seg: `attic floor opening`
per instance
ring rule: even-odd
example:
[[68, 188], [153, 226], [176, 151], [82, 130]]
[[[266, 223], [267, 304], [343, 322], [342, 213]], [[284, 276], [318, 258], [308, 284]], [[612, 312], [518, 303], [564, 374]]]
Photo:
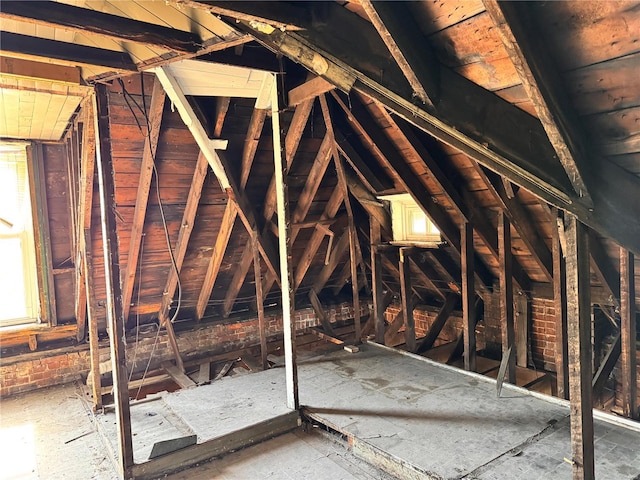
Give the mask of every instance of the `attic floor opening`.
[[0, 264], [2, 268], [0, 275], [0, 327], [21, 324], [32, 323], [38, 321], [38, 289], [33, 220], [31, 205], [29, 179], [25, 144], [0, 143]]

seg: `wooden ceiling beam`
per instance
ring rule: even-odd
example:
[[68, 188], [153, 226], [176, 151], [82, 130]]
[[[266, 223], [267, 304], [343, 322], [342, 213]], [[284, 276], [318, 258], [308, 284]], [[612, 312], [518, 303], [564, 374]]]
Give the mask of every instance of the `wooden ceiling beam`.
[[301, 85], [290, 90], [288, 94], [288, 102], [290, 107], [294, 107], [306, 100], [312, 99], [335, 88], [335, 86], [321, 77], [315, 76]]
[[539, 33], [532, 21], [533, 15], [527, 11], [528, 5], [520, 5], [516, 2], [504, 2], [496, 0], [484, 0], [483, 2], [514, 65], [529, 97], [532, 101], [537, 114], [579, 198], [589, 207], [593, 207], [593, 202], [589, 193], [589, 186], [592, 182], [585, 142], [582, 133], [578, 131], [580, 123], [566, 93], [562, 91], [562, 80], [557, 70], [550, 62], [551, 57], [544, 47], [544, 42], [540, 40]]
[[[414, 125], [555, 206], [579, 216], [582, 221], [640, 255], [640, 219], [632, 205], [640, 193], [640, 179], [609, 161], [597, 158], [592, 167], [593, 177], [602, 180], [590, 190], [594, 206], [590, 210], [576, 193], [540, 121], [489, 91], [477, 85], [441, 64], [440, 99], [436, 116], [415, 105], [411, 89], [399, 68], [389, 62], [385, 46], [374, 27], [365, 20], [338, 4], [323, 3], [308, 6], [309, 10], [318, 9], [324, 21], [317, 24], [300, 24], [306, 29], [293, 32], [274, 29], [261, 29], [241, 20], [236, 26], [270, 48], [276, 50], [333, 83], [344, 92], [354, 89], [381, 103]], [[248, 11], [250, 2], [233, 3], [235, 18]], [[287, 4], [270, 1], [274, 16]], [[359, 40], [354, 40], [355, 31]]]
[[12, 56], [52, 60], [56, 63], [73, 66], [82, 65], [100, 66], [106, 68], [111, 68], [120, 72], [137, 72], [138, 68], [127, 52], [121, 52], [63, 42], [3, 31], [0, 31], [0, 52], [7, 56]]
[[380, 201], [367, 189], [358, 176], [354, 175], [345, 169], [346, 178], [349, 191], [369, 215], [376, 219], [380, 226], [390, 235], [392, 234], [391, 214], [388, 210], [381, 201]]
[[404, 5], [397, 3], [366, 0], [361, 0], [360, 4], [369, 18], [412, 88], [414, 96], [418, 98], [430, 112], [436, 110], [439, 99], [440, 85], [440, 68], [431, 46], [426, 42], [413, 16]]
[[267, 109], [254, 109], [250, 123], [245, 140], [241, 163], [240, 186], [243, 190], [246, 186], [262, 132], [267, 113]]
[[94, 10], [51, 1], [29, 1], [25, 2], [4, 2], [0, 14], [0, 18], [11, 19], [26, 23], [61, 28], [86, 34], [101, 35], [119, 40], [157, 46], [179, 52], [192, 53], [198, 51], [202, 47], [202, 42], [199, 36], [193, 33], [123, 17], [104, 13]]

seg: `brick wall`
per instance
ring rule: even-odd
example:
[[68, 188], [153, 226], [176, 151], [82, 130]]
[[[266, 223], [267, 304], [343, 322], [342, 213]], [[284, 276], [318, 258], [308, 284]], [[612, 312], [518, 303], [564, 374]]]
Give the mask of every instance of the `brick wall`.
[[[4, 358], [0, 360], [0, 397], [29, 391], [44, 387], [85, 379], [90, 369], [89, 346], [55, 350], [50, 352], [33, 353], [22, 356]], [[178, 345], [184, 360], [204, 354], [216, 354], [249, 347], [259, 343], [258, 319], [251, 319], [240, 321], [227, 321], [178, 333]], [[127, 337], [127, 357], [128, 367], [136, 372], [144, 371], [151, 356], [150, 370], [159, 368], [161, 362], [173, 358], [165, 329], [140, 335], [137, 341], [134, 334]], [[318, 321], [312, 308], [295, 311], [294, 318], [296, 329], [300, 330], [317, 325]], [[353, 318], [353, 305], [342, 304], [337, 306], [326, 308], [326, 313], [331, 322], [341, 321]], [[271, 315], [266, 317], [267, 323], [267, 335], [272, 338], [283, 331], [283, 323], [281, 315]], [[103, 363], [109, 359], [109, 350], [106, 346], [100, 349], [100, 359]], [[361, 315], [366, 316], [370, 307], [362, 301]]]
[[539, 299], [534, 298], [531, 303], [531, 313], [530, 342], [533, 359], [536, 366], [552, 372], [556, 372], [555, 357], [556, 348], [555, 321], [555, 309], [553, 300]]

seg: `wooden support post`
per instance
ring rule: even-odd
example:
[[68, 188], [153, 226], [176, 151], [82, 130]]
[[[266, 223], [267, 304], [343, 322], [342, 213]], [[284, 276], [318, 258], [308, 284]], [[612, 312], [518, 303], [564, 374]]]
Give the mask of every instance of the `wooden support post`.
[[515, 296], [514, 306], [515, 308], [516, 338], [516, 365], [520, 367], [527, 368], [528, 364], [528, 352], [529, 344], [528, 337], [530, 313], [529, 299], [525, 293], [521, 292]]
[[102, 396], [100, 366], [100, 362], [98, 328], [98, 320], [96, 314], [96, 299], [95, 295], [93, 277], [89, 272], [94, 272], [92, 249], [90, 248], [91, 242], [91, 229], [83, 230], [85, 248], [83, 256], [83, 269], [84, 273], [83, 280], [85, 284], [86, 300], [86, 311], [89, 329], [90, 361], [91, 366], [92, 386], [94, 412], [102, 408]]
[[[498, 217], [499, 271], [500, 293], [501, 328], [502, 330], [502, 353], [504, 359], [508, 352], [513, 351], [515, 336], [512, 272], [511, 230], [509, 221], [506, 217], [504, 211], [500, 210]], [[516, 368], [515, 355], [509, 355], [506, 371], [506, 380], [510, 383], [515, 384], [516, 380]]]
[[620, 310], [621, 317], [622, 365], [622, 403], [624, 415], [631, 418], [638, 418], [636, 362], [636, 330], [634, 254], [621, 247], [620, 252], [620, 289], [621, 293]]
[[375, 333], [375, 342], [384, 344], [385, 323], [384, 322], [383, 291], [382, 276], [382, 261], [376, 247], [381, 241], [381, 224], [372, 216], [370, 216], [370, 244], [373, 305], [373, 309]]
[[329, 320], [326, 315], [317, 294], [312, 287], [309, 292], [309, 300], [310, 300], [315, 313], [318, 318], [319, 319], [324, 331], [331, 336], [335, 336], [335, 334]]
[[405, 326], [405, 341], [408, 351], [415, 352], [416, 348], [415, 321], [413, 315], [413, 304], [411, 290], [410, 255], [410, 248], [400, 248], [400, 259], [399, 266], [400, 276], [401, 296], [402, 308]]
[[291, 258], [291, 225], [289, 213], [288, 187], [286, 181], [289, 166], [283, 161], [280, 133], [280, 126], [278, 108], [277, 82], [274, 82], [271, 97], [274, 162], [275, 172], [274, 171], [278, 225], [278, 235], [282, 300], [282, 307], [284, 338], [285, 370], [287, 405], [290, 409], [299, 409], [299, 403], [295, 335], [294, 312], [295, 299]]
[[588, 240], [588, 234], [585, 226], [569, 213], [565, 219], [566, 246], [567, 319], [568, 327], [567, 334], [569, 341], [569, 381], [571, 424], [571, 437], [574, 480], [591, 480], [595, 478], [594, 467], [594, 440], [592, 386], [593, 373], [592, 362], [590, 286], [590, 274]]
[[[566, 274], [566, 264], [562, 247], [560, 234], [564, 235], [564, 228], [562, 220], [558, 215], [558, 210], [554, 208], [554, 221], [561, 220], [558, 224], [553, 226], [552, 231], [553, 282], [553, 287], [555, 314], [556, 348], [556, 356], [557, 394], [559, 398], [569, 399], [569, 374], [567, 328]], [[558, 231], [561, 227], [562, 232]]]
[[253, 258], [257, 309], [260, 341], [261, 353], [261, 365], [263, 370], [268, 370], [268, 362], [267, 358], [268, 354], [267, 346], [266, 321], [264, 313], [264, 309], [262, 285], [262, 277], [260, 257], [258, 247], [258, 234], [257, 230], [253, 230], [251, 238], [253, 245], [253, 250], [254, 258]]
[[473, 236], [473, 228], [469, 222], [465, 222], [461, 229], [461, 259], [462, 281], [462, 298], [463, 320], [464, 356], [464, 366], [466, 370], [472, 371], [476, 371], [476, 338], [475, 327], [476, 323], [475, 319], [476, 313], [474, 303], [475, 292], [474, 287], [474, 259]]
[[121, 284], [116, 223], [113, 162], [111, 156], [109, 112], [107, 87], [100, 83], [96, 88], [95, 128], [96, 140], [96, 165], [99, 187], [101, 227], [102, 234], [106, 290], [107, 321], [110, 328], [110, 345], [118, 437], [118, 466], [121, 477], [130, 478], [133, 465], [133, 455], [127, 369], [125, 353], [125, 335]]

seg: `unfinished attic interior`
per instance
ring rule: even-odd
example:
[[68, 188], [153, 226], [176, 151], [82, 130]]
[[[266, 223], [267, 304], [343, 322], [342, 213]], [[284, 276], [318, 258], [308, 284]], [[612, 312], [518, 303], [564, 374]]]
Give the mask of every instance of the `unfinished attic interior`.
[[185, 0], [9, 1], [0, 3], [0, 362], [0, 458], [7, 478], [326, 478], [629, 479], [640, 478], [637, 307], [640, 299], [640, 3], [627, 1], [510, 2], [465, 0], [266, 2]]

